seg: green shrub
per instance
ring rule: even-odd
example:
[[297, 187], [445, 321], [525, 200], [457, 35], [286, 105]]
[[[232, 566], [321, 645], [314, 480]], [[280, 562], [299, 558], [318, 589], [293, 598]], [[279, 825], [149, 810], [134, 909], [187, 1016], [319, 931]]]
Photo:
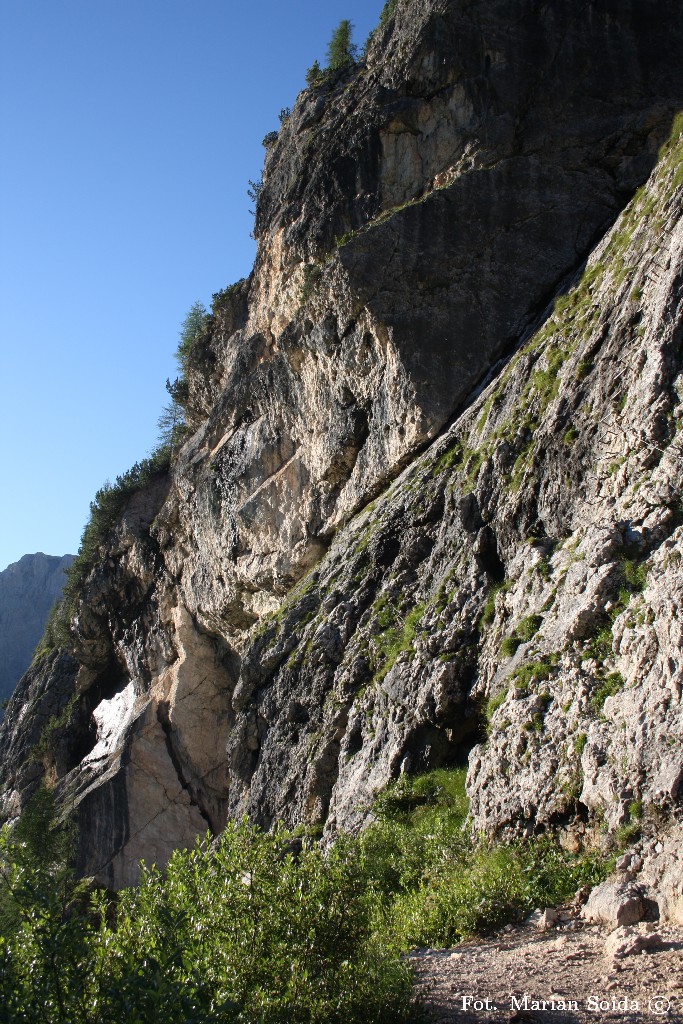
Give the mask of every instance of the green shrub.
[[179, 343], [175, 353], [175, 359], [182, 374], [186, 375], [192, 350], [198, 340], [207, 332], [207, 312], [203, 304], [197, 300], [190, 308], [181, 326]]
[[495, 609], [496, 595], [500, 592], [504, 593], [510, 589], [511, 584], [511, 580], [505, 580], [500, 583], [495, 583], [490, 586], [488, 591], [486, 600], [477, 627], [480, 631], [483, 626], [488, 625], [492, 622], [495, 616]]
[[518, 625], [511, 636], [506, 637], [501, 644], [501, 656], [510, 657], [514, 655], [519, 647], [524, 642], [529, 642], [538, 631], [542, 622], [542, 617], [538, 615], [532, 615], [524, 618]]
[[254, 215], [264, 186], [263, 179], [261, 178], [256, 181], [248, 180], [248, 185], [247, 194], [249, 198], [254, 204], [254, 210], [249, 211]]
[[579, 733], [574, 737], [573, 747], [574, 751], [579, 758], [582, 754], [587, 742], [587, 734], [583, 733]]
[[413, 607], [407, 614], [403, 615], [396, 606], [382, 596], [375, 605], [375, 628], [373, 632], [373, 645], [376, 653], [375, 662], [376, 670], [374, 679], [381, 682], [403, 651], [413, 651], [412, 644], [418, 631], [419, 623], [425, 611], [426, 605], [421, 603]]
[[484, 716], [487, 726], [487, 732], [489, 731], [492, 719], [495, 712], [504, 702], [507, 696], [507, 690], [503, 690], [490, 696], [484, 707]]
[[247, 282], [243, 277], [236, 282], [217, 292], [213, 293], [211, 307], [214, 315], [218, 314], [220, 310], [230, 305], [235, 296], [244, 288]]
[[643, 591], [646, 585], [647, 571], [645, 566], [634, 559], [623, 559], [621, 562], [621, 571], [627, 586], [631, 593], [639, 593]]
[[558, 662], [559, 658], [558, 654], [552, 653], [539, 660], [523, 665], [516, 671], [512, 677], [515, 685], [518, 689], [526, 690], [532, 680], [543, 681], [549, 678]]
[[314, 87], [320, 84], [324, 79], [324, 74], [317, 60], [316, 59], [311, 67], [307, 69], [305, 77], [307, 86]]
[[357, 839], [343, 838], [325, 853], [308, 835], [298, 838], [277, 828], [267, 835], [246, 823], [230, 823], [218, 840], [198, 841], [192, 850], [174, 852], [165, 873], [143, 867], [140, 885], [111, 899], [107, 893], [94, 893], [89, 902], [68, 868], [70, 829], [54, 825], [52, 797], [43, 790], [13, 833], [6, 827], [0, 832], [0, 1002], [7, 1024], [118, 1024], [125, 1020], [141, 1024], [210, 1024], [391, 1024], [417, 1020], [410, 998], [411, 980], [407, 964], [397, 954], [417, 944], [445, 945], [522, 917], [538, 905], [554, 905], [569, 898], [581, 884], [599, 882], [610, 865], [593, 855], [570, 856], [549, 836], [522, 843], [494, 845], [474, 837], [468, 825], [464, 768], [440, 769], [418, 777], [402, 777], [376, 799], [375, 821]]
[[534, 614], [526, 617], [520, 622], [515, 631], [518, 637], [525, 642], [530, 641], [537, 633], [542, 623], [542, 616]]
[[308, 843], [294, 857], [291, 837], [279, 830], [267, 835], [243, 823], [229, 825], [218, 841], [199, 843], [190, 851], [176, 851], [163, 875], [154, 868], [143, 870], [139, 887], [121, 892], [113, 904], [105, 893], [95, 894], [89, 909], [78, 909], [79, 891], [61, 857], [47, 866], [4, 828], [0, 844], [0, 906], [8, 905], [0, 946], [0, 998], [7, 1021], [28, 1024], [39, 1021], [61, 1024], [118, 1024], [122, 1021], [174, 1024], [205, 1021], [265, 1024], [329, 1024], [406, 1021], [411, 1018], [409, 970], [391, 947], [373, 928], [379, 900], [367, 881], [367, 872], [359, 845], [340, 841], [327, 855]]

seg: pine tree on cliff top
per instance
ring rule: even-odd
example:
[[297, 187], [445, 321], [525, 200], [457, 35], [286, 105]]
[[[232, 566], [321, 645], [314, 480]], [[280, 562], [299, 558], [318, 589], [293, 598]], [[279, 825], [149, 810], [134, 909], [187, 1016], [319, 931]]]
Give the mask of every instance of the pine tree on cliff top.
[[355, 62], [357, 49], [352, 40], [353, 24], [347, 19], [343, 19], [334, 31], [328, 47], [327, 55], [328, 69], [332, 71], [341, 70], [350, 66]]

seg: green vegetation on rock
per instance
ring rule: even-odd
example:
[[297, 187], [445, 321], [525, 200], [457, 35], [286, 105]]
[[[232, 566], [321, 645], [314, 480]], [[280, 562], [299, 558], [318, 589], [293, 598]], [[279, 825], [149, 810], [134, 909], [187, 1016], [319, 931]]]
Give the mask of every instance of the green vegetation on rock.
[[203, 1021], [224, 1024], [352, 1024], [408, 1021], [411, 1017], [409, 972], [395, 945], [375, 928], [380, 903], [369, 881], [362, 845], [341, 840], [328, 852], [277, 829], [268, 835], [245, 823], [229, 824], [217, 842], [199, 841], [192, 850], [175, 852], [164, 873], [144, 866], [139, 886], [120, 893], [115, 901], [106, 892], [94, 892], [89, 900], [69, 869], [65, 833], [48, 817], [49, 797], [42, 796], [38, 807], [29, 808], [15, 834], [5, 827], [0, 834], [0, 994], [4, 1020], [17, 1024], [119, 1024], [123, 1021], [174, 1024]]
[[555, 905], [572, 896], [580, 885], [600, 881], [608, 865], [597, 854], [567, 855], [550, 836], [523, 843], [495, 845], [473, 836], [468, 824], [463, 768], [402, 778], [377, 797], [374, 822], [357, 839], [341, 838], [326, 852], [310, 838], [275, 829], [267, 834], [246, 823], [230, 823], [218, 840], [198, 840], [193, 849], [174, 853], [164, 873], [143, 865], [140, 884], [113, 897], [77, 881], [69, 866], [74, 832], [55, 822], [52, 795], [40, 789], [13, 831], [6, 825], [0, 832], [0, 997], [5, 1019], [12, 1024], [119, 1024], [123, 1020], [149, 1024], [188, 1024], [189, 1020], [225, 1024], [389, 1024], [418, 1019], [419, 1009], [411, 1003], [411, 971], [399, 954], [417, 944], [446, 945], [523, 917], [537, 905]]

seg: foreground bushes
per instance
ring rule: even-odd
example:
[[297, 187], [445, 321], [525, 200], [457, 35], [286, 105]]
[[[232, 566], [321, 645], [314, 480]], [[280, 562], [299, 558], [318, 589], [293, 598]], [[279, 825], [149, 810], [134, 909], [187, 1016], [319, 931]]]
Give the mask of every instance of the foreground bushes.
[[372, 1022], [397, 1022], [409, 1019], [410, 975], [398, 956], [373, 930], [377, 899], [367, 880], [360, 847], [341, 843], [326, 858], [318, 848], [302, 848], [295, 858], [285, 833], [264, 834], [244, 823], [230, 825], [214, 846], [199, 843], [192, 851], [175, 853], [164, 875], [153, 869], [145, 870], [139, 888], [124, 891], [114, 907], [105, 894], [96, 894], [87, 907], [79, 909], [79, 897], [58, 859], [48, 864], [3, 831], [1, 851], [3, 888], [0, 915], [3, 929], [0, 972], [0, 1020], [30, 1024], [40, 1021], [74, 1024], [174, 1024], [182, 1022], [246, 1022], [257, 1024]]
[[143, 869], [141, 884], [112, 898], [103, 892], [86, 897], [67, 869], [69, 832], [52, 824], [50, 794], [40, 793], [13, 835], [5, 827], [0, 837], [0, 1022], [67, 1024], [195, 1024], [213, 1022], [229, 1024], [380, 1024], [418, 1019], [410, 1000], [410, 974], [400, 953], [415, 945], [446, 945], [526, 914], [536, 906], [560, 903], [585, 882], [598, 882], [606, 868], [596, 857], [570, 858], [549, 839], [496, 847], [470, 837], [463, 771], [437, 771], [416, 779], [403, 779], [378, 799], [375, 822], [358, 839], [342, 839], [328, 852], [279, 830], [266, 835], [246, 823], [230, 824], [218, 840], [175, 853], [163, 875], [154, 868]]

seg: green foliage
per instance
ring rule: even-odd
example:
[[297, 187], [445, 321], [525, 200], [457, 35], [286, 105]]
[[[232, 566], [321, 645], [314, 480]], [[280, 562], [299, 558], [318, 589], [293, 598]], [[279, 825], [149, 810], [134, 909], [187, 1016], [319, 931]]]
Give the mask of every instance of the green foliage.
[[612, 629], [611, 624], [602, 627], [596, 631], [589, 644], [588, 649], [589, 655], [599, 662], [602, 662], [612, 655], [613, 649], [613, 642]]
[[487, 726], [487, 733], [490, 729], [490, 726], [495, 712], [504, 702], [507, 696], [507, 690], [502, 690], [491, 696], [486, 703], [484, 709], [484, 716]]
[[501, 654], [506, 657], [510, 657], [515, 654], [521, 643], [530, 641], [538, 631], [542, 622], [542, 617], [539, 615], [530, 615], [521, 620], [515, 629], [513, 634], [504, 639], [501, 646]]
[[622, 675], [618, 672], [612, 672], [607, 675], [600, 681], [598, 686], [590, 699], [591, 708], [597, 713], [601, 712], [608, 697], [612, 696], [619, 692], [625, 685]]
[[[262, 178], [257, 181], [248, 180], [248, 185], [247, 194], [249, 198], [254, 204], [255, 208], [256, 208], [264, 186]], [[254, 215], [256, 209], [249, 211]]]
[[267, 148], [275, 144], [278, 138], [278, 132], [274, 130], [268, 132], [264, 137], [262, 141], [262, 145]]
[[503, 657], [512, 657], [516, 652], [522, 642], [521, 639], [514, 635], [505, 637], [501, 645], [500, 652]]
[[242, 278], [236, 282], [217, 292], [212, 295], [211, 309], [214, 315], [218, 314], [220, 310], [224, 309], [230, 305], [235, 297], [246, 286], [246, 279]]
[[542, 556], [535, 565], [535, 568], [538, 573], [546, 582], [550, 579], [551, 573], [551, 568], [549, 560], [547, 556]]
[[0, 848], [0, 894], [4, 913], [0, 951], [0, 1001], [11, 1024], [86, 1024], [222, 1022], [226, 1024], [352, 1024], [408, 1021], [411, 1017], [409, 969], [374, 928], [379, 900], [369, 883], [360, 845], [341, 841], [327, 855], [307, 842], [294, 857], [291, 837], [279, 830], [267, 835], [245, 824], [230, 823], [217, 843], [198, 842], [193, 850], [175, 852], [164, 874], [144, 867], [139, 887], [122, 892], [114, 905], [104, 893], [94, 895], [89, 908], [78, 907], [83, 897], [66, 867], [63, 852], [46, 858], [39, 841], [31, 847], [18, 835], [3, 829]]
[[327, 52], [327, 66], [330, 71], [335, 72], [344, 70], [352, 66], [356, 62], [357, 50], [352, 40], [353, 24], [347, 19], [342, 19], [332, 35]]
[[447, 470], [460, 466], [464, 460], [464, 451], [461, 442], [458, 440], [437, 460], [432, 471], [432, 476], [435, 477]]
[[586, 745], [587, 741], [587, 734], [583, 733], [579, 733], [574, 737], [573, 747], [575, 754], [580, 758]]
[[166, 389], [172, 401], [165, 406], [158, 420], [158, 444], [160, 449], [172, 449], [178, 447], [186, 433], [185, 412], [189, 397], [188, 372], [192, 352], [200, 338], [204, 337], [208, 324], [208, 313], [201, 302], [195, 302], [191, 307], [182, 324], [179, 334], [180, 339], [174, 355], [180, 375], [172, 382], [166, 379]]
[[62, 613], [61, 601], [57, 600], [53, 605], [49, 613], [43, 633], [33, 654], [32, 664], [35, 664], [54, 650], [58, 648], [68, 646], [70, 639], [67, 624]]
[[287, 107], [280, 109], [278, 117], [280, 124], [284, 126], [291, 118], [291, 109]]
[[384, 26], [394, 15], [398, 4], [398, 0], [386, 0], [381, 12], [379, 22], [380, 26]]
[[645, 589], [647, 573], [645, 566], [634, 559], [623, 559], [620, 566], [622, 575], [628, 589], [632, 593], [640, 593]]
[[530, 641], [538, 631], [542, 623], [542, 616], [534, 614], [526, 617], [519, 623], [515, 631], [517, 636], [521, 638], [524, 642]]
[[185, 421], [185, 415], [183, 407], [179, 401], [173, 397], [172, 386], [167, 378], [166, 385], [167, 389], [172, 396], [172, 401], [165, 406], [157, 421], [159, 445], [163, 448], [174, 449], [178, 447], [187, 433], [187, 427]]
[[513, 677], [514, 684], [518, 690], [526, 690], [533, 679], [540, 682], [550, 678], [559, 660], [559, 655], [556, 653], [552, 653], [539, 660], [525, 664], [516, 671]]
[[519, 844], [493, 845], [472, 836], [466, 822], [467, 804], [464, 791], [465, 772], [461, 769], [435, 771], [416, 780], [403, 778], [376, 803], [377, 820], [360, 838], [370, 879], [383, 898], [384, 912], [380, 920], [383, 930], [393, 934], [404, 950], [416, 945], [447, 946], [482, 931], [488, 931], [509, 920], [518, 920], [538, 905], [554, 905], [569, 898], [581, 884], [598, 882], [606, 871], [598, 856], [571, 857], [550, 836]]
[[307, 69], [305, 77], [307, 86], [314, 87], [320, 84], [324, 79], [324, 73], [321, 68], [318, 61], [316, 59], [311, 67]]
[[581, 382], [589, 375], [594, 365], [593, 361], [589, 359], [582, 359], [578, 364], [575, 373], [575, 378], [576, 382]]
[[[168, 472], [172, 454], [186, 434], [185, 411], [188, 395], [187, 373], [192, 352], [199, 340], [205, 336], [210, 317], [201, 302], [194, 302], [180, 327], [178, 347], [174, 353], [180, 376], [172, 383], [167, 379], [166, 384], [171, 400], [164, 408], [158, 420], [159, 434], [157, 448], [149, 457], [135, 464], [131, 469], [117, 477], [114, 485], [108, 481], [99, 489], [90, 505], [90, 516], [83, 533], [77, 557], [66, 573], [67, 579], [60, 602], [51, 612], [34, 658], [38, 659], [56, 647], [70, 647], [69, 622], [78, 596], [86, 579], [97, 560], [100, 548], [118, 521], [132, 496], [158, 477]], [[241, 286], [241, 281], [224, 292], [214, 295], [214, 302]]]
[[59, 713], [50, 717], [43, 728], [37, 741], [31, 749], [29, 757], [29, 761], [38, 761], [52, 749], [55, 738], [60, 736], [67, 727], [78, 703], [78, 697], [74, 692]]
[[404, 616], [397, 607], [385, 597], [380, 597], [375, 606], [375, 629], [373, 633], [373, 645], [376, 653], [375, 658], [376, 670], [375, 681], [381, 681], [394, 664], [401, 653], [405, 651], [412, 651], [412, 645], [418, 630], [418, 626], [426, 607], [425, 603], [416, 605]]
[[608, 865], [592, 855], [570, 856], [549, 836], [524, 843], [493, 845], [473, 836], [468, 826], [464, 768], [436, 770], [420, 777], [403, 777], [377, 797], [374, 822], [356, 839], [341, 839], [325, 853], [307, 834], [298, 839], [278, 828], [268, 835], [245, 823], [230, 823], [217, 841], [198, 841], [192, 850], [175, 852], [164, 873], [143, 866], [139, 887], [122, 891], [113, 903], [106, 893], [94, 893], [88, 900], [67, 866], [72, 838], [68, 828], [54, 824], [52, 797], [41, 790], [12, 833], [6, 826], [0, 834], [0, 1003], [6, 1024], [159, 1024], [367, 1024], [397, 1024], [418, 1019], [410, 1001], [411, 973], [398, 953], [417, 944], [445, 945], [522, 917], [537, 905], [555, 905], [571, 896], [581, 884], [600, 882]]
[[488, 625], [492, 622], [495, 616], [495, 611], [496, 595], [500, 592], [505, 592], [511, 587], [511, 581], [507, 580], [490, 586], [481, 616], [478, 623], [478, 628], [480, 631], [483, 626]]
[[186, 376], [192, 350], [199, 338], [205, 334], [207, 327], [207, 312], [203, 304], [197, 300], [190, 308], [181, 326], [179, 343], [175, 353], [175, 360], [182, 375]]
[[603, 615], [598, 619], [595, 632], [588, 646], [588, 654], [601, 664], [613, 655], [613, 640], [612, 629], [614, 621], [627, 607], [633, 595], [641, 593], [645, 588], [647, 577], [647, 570], [645, 565], [635, 559], [623, 557], [620, 562], [620, 572], [621, 584], [616, 601], [608, 615]]
[[86, 580], [97, 561], [101, 547], [119, 520], [132, 496], [155, 479], [167, 473], [170, 463], [171, 452], [169, 447], [163, 446], [146, 459], [135, 464], [131, 469], [117, 477], [114, 484], [107, 482], [99, 489], [90, 505], [90, 516], [82, 535], [79, 551], [73, 563], [66, 572], [66, 580], [59, 605], [51, 612], [42, 638], [36, 650], [36, 657], [43, 656], [55, 647], [70, 647], [69, 621], [75, 609], [76, 602]]

